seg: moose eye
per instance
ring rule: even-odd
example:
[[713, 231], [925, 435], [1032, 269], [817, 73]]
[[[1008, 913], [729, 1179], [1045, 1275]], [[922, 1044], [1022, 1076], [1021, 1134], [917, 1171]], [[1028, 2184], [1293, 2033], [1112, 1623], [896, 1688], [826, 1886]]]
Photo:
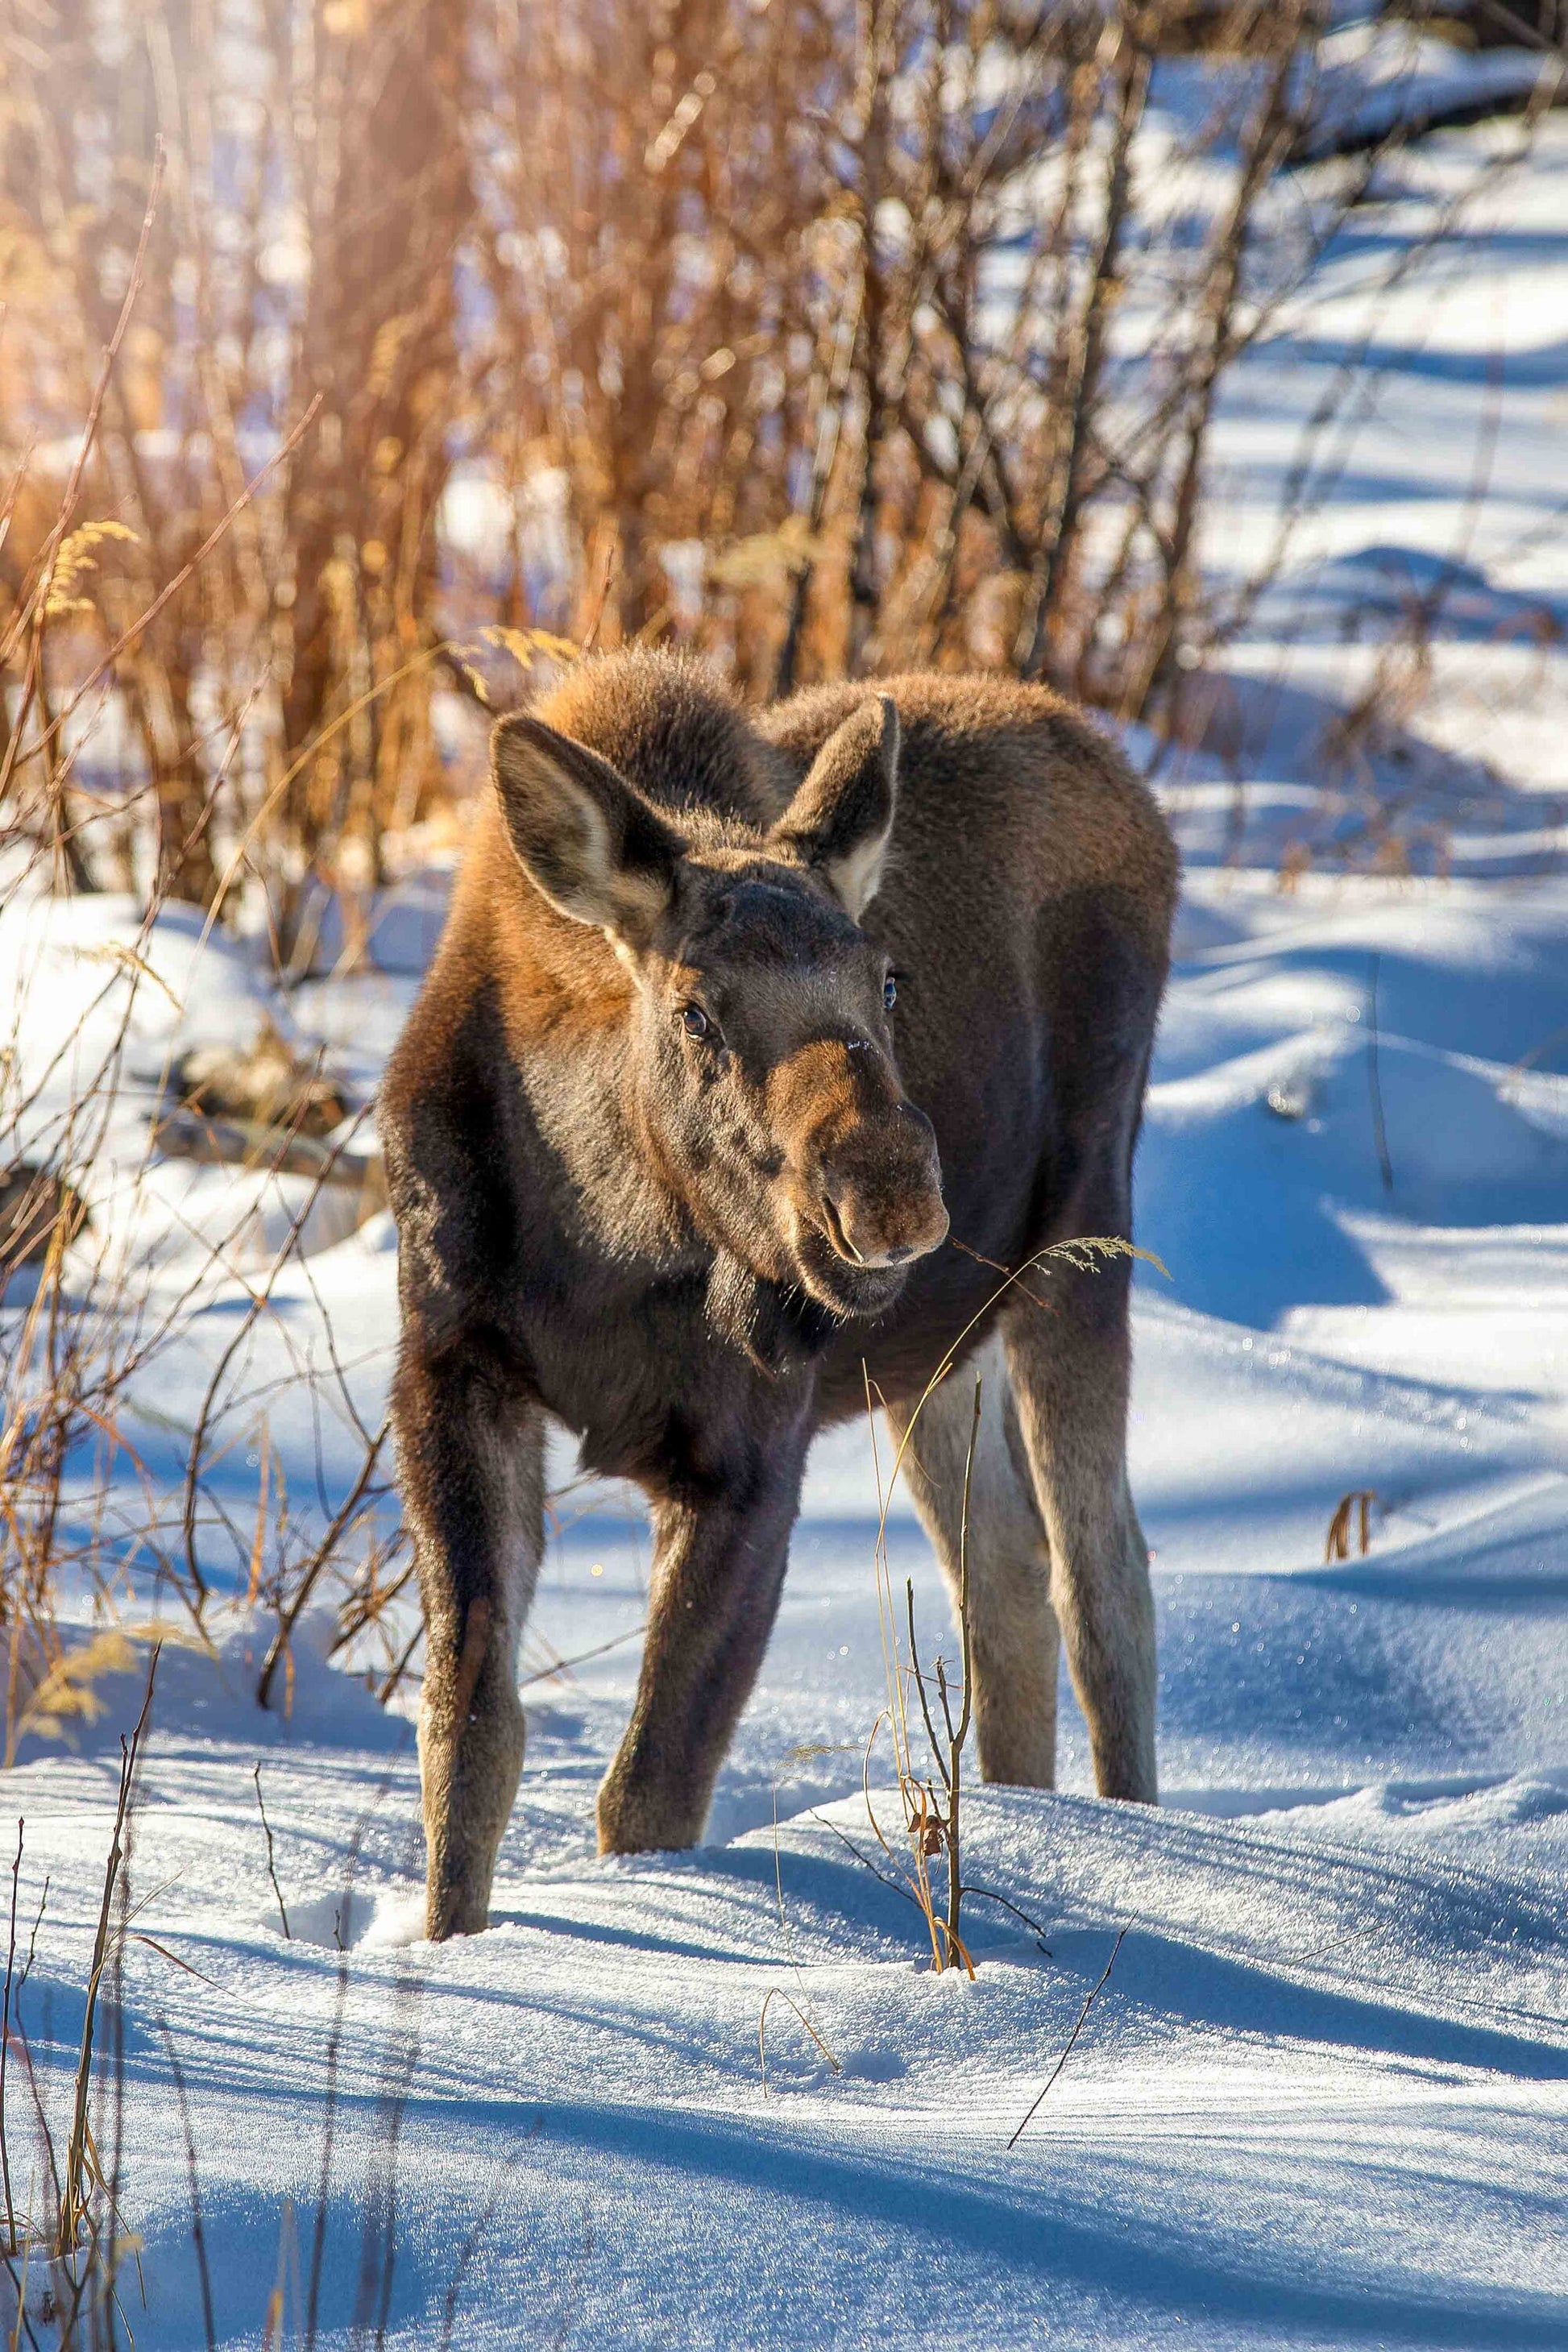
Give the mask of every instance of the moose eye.
[[682, 1008], [681, 1017], [683, 1028], [688, 1035], [696, 1039], [706, 1039], [712, 1034], [711, 1024], [708, 1017], [700, 1007], [694, 1004], [689, 1004]]
[[885, 1009], [890, 1012], [896, 1005], [898, 992], [897, 977], [890, 973], [885, 979], [883, 994]]

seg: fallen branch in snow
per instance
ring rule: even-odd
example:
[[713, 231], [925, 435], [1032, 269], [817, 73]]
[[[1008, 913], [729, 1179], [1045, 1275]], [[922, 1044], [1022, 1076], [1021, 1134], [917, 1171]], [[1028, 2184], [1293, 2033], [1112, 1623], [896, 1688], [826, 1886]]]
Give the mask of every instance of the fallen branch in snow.
[[211, 1118], [187, 1110], [174, 1110], [158, 1120], [154, 1140], [163, 1156], [205, 1165], [228, 1165], [266, 1173], [313, 1179], [319, 1175], [325, 1185], [337, 1190], [358, 1191], [365, 1195], [367, 1214], [384, 1203], [383, 1164], [378, 1149], [335, 1152], [319, 1139], [254, 1122]]
[[1076, 2024], [1052, 2072], [1026, 2114], [1007, 2143], [1009, 2150], [1016, 2147], [1062, 2071], [1100, 1994], [1110, 1977], [1123, 1941], [1132, 1923], [1127, 1922], [1120, 1929], [1101, 1976], [1087, 1996]]
[[286, 1940], [291, 1940], [291, 1932], [283, 1896], [276, 1872], [273, 1834], [265, 1811], [260, 1780], [261, 1768], [259, 1759], [255, 1766], [254, 1781], [258, 1804], [266, 1840], [268, 1873], [277, 1902]]

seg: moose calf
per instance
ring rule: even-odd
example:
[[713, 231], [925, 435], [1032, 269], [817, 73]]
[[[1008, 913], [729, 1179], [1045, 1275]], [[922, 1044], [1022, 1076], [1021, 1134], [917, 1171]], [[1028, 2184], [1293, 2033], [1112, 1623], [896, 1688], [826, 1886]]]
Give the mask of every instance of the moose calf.
[[989, 1351], [969, 1514], [975, 1719], [981, 1769], [989, 1780], [1051, 1786], [1059, 1627], [1105, 1795], [1153, 1801], [1155, 1665], [1148, 1559], [1125, 1475], [1129, 1265], [1123, 1257], [1005, 1277], [1062, 1238], [1131, 1235], [1131, 1164], [1167, 954], [1177, 861], [1156, 806], [1111, 744], [1053, 693], [1001, 680], [920, 675], [810, 691], [753, 717], [698, 665], [636, 651], [583, 661], [540, 708], [496, 727], [493, 775], [429, 976], [386, 1075], [379, 1112], [400, 1239], [401, 1344], [393, 1402], [402, 1489], [416, 1552], [427, 1639], [419, 1730], [431, 1937], [480, 1930], [525, 1749], [516, 1659], [542, 1555], [545, 1416], [576, 1433], [586, 1470], [636, 1480], [648, 1497], [657, 1545], [645, 1653], [633, 1715], [597, 1800], [603, 1851], [691, 1846], [774, 1622], [805, 1458], [815, 1433], [883, 1399], [924, 1524], [952, 1583], [973, 1386], [951, 1375], [914, 1411], [943, 1358]]

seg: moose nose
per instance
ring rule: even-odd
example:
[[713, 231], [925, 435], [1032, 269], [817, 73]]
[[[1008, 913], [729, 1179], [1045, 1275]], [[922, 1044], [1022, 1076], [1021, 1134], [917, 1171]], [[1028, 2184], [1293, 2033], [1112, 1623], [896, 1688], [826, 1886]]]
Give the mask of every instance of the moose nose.
[[950, 1224], [942, 1196], [934, 1137], [929, 1122], [911, 1104], [898, 1104], [889, 1122], [876, 1121], [876, 1135], [862, 1129], [845, 1140], [820, 1171], [821, 1201], [827, 1236], [836, 1253], [853, 1264], [868, 1267], [899, 1266], [940, 1246]]

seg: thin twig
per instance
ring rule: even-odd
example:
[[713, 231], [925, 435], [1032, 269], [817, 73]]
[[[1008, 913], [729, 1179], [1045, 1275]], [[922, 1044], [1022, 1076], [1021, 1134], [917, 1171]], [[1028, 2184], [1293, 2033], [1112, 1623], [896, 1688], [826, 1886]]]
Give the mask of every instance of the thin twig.
[[528, 2143], [542, 2130], [543, 2117], [542, 2111], [534, 2117], [521, 2136], [521, 2139], [505, 2161], [455, 2263], [444, 2301], [442, 2327], [437, 2352], [450, 2352], [456, 2315], [463, 2282], [492, 2219], [502, 2193], [523, 2158]]
[[258, 1687], [258, 1703], [264, 1710], [268, 1707], [273, 1676], [318, 1579], [369, 1488], [390, 1428], [390, 1421], [385, 1419], [368, 1449], [354, 1484], [326, 1530], [309, 1562], [304, 1567], [288, 1607], [280, 1612], [278, 1631], [269, 1647]]
[[910, 1654], [910, 1666], [931, 1748], [945, 1786], [950, 1786], [947, 1763], [942, 1755], [926, 1695], [925, 1675], [920, 1662], [915, 1629], [912, 1578], [906, 1579], [906, 1610]]
[[398, 1686], [425, 1633], [424, 1622], [422, 1617], [377, 1695], [379, 1703], [384, 1707]]
[[1374, 1142], [1384, 1192], [1393, 1193], [1394, 1181], [1387, 1146], [1379, 1070], [1378, 988], [1381, 956], [1375, 950], [1371, 957], [1368, 1015], [1368, 1067]]
[[258, 1808], [266, 1841], [268, 1872], [279, 1912], [286, 1940], [291, 1940], [291, 1933], [283, 1897], [275, 1867], [274, 1844], [273, 1835], [265, 1811], [260, 1780], [261, 1763], [258, 1759], [254, 1770], [254, 1780]]
[[[783, 1890], [777, 1799], [779, 1775], [775, 1771], [772, 1783], [772, 1811], [776, 1905], [781, 1935], [787, 1948], [786, 1957], [802, 1991], [799, 2002], [786, 1992], [782, 1993], [829, 2061], [836, 2074], [842, 2072], [841, 2064], [813, 2017], [802, 1968], [788, 1922]], [[823, 1755], [855, 1751], [855, 1743], [823, 1743], [793, 1748], [784, 1759], [785, 1766], [809, 1762]], [[765, 2023], [768, 2007], [777, 1988], [772, 1988], [764, 1997], [759, 2017], [759, 2057], [763, 2094], [766, 2097]]]
[[175, 2090], [185, 2150], [192, 2217], [191, 2231], [197, 2266], [208, 2352], [216, 2352], [216, 2336], [195, 2150], [184, 2082], [166, 2018], [160, 2015], [159, 2023]]
[[830, 2047], [805, 2008], [784, 1987], [773, 1986], [769, 1989], [763, 2000], [758, 2025], [759, 2059], [763, 2097], [768, 2095], [765, 2051], [765, 2024], [768, 2009], [773, 1998], [783, 1999], [793, 2011], [837, 2074], [843, 2071], [841, 2063]]
[[1036, 1938], [1037, 1946], [1044, 1957], [1052, 1958], [1050, 1949], [1044, 1941], [1045, 1927], [1016, 1903], [994, 1889], [970, 1880], [964, 1880], [963, 1887], [963, 1895], [993, 1902], [1005, 1908], [1031, 1930]]
[[1103, 1971], [1086, 1999], [1076, 2024], [1056, 2064], [1043, 2087], [1007, 2144], [1009, 2149], [1015, 2147], [1063, 2069], [1096, 2001], [1109, 1978], [1131, 1922], [1127, 1922], [1119, 1931]]
[[960, 1916], [963, 1890], [960, 1843], [963, 1752], [973, 1714], [973, 1670], [970, 1602], [969, 1554], [971, 1486], [981, 1426], [982, 1380], [976, 1375], [973, 1419], [964, 1467], [960, 1538], [959, 1612], [963, 1689], [958, 1728], [952, 1732], [945, 1685], [942, 1689], [943, 1710], [950, 1726], [948, 1787], [947, 1854], [949, 1881], [947, 1931], [950, 1958], [955, 1952], [962, 1957], [972, 1979], [974, 1969], [960, 1936]]
[[16, 2223], [12, 2186], [5, 2137], [5, 2093], [15, 1962], [19, 1870], [22, 1858], [25, 1820], [19, 1816], [17, 1845], [12, 1871], [8, 1952], [0, 2022], [0, 2177], [4, 2189], [7, 2252], [16, 2253]]
[[869, 1857], [863, 1853], [837, 1824], [826, 1820], [813, 1807], [812, 1817], [843, 1843], [856, 1860], [885, 1886], [898, 1893], [917, 1909], [921, 1907], [916, 1895], [903, 1880], [882, 1871]]
[[581, 1653], [560, 1658], [549, 1667], [524, 1678], [518, 1687], [524, 1689], [553, 1679], [556, 1675], [642, 1638], [647, 1633], [647, 1626], [646, 1619], [638, 1626]]
[[121, 1736], [121, 1766], [115, 1819], [105, 1872], [103, 1893], [89, 1982], [76, 2074], [72, 2126], [68, 2145], [57, 2252], [65, 2257], [77, 2250], [88, 2202], [84, 2187], [89, 2151], [88, 2116], [98, 1994], [108, 1955], [110, 1908], [123, 1855], [123, 1839], [141, 1746], [150, 1714], [161, 1644], [152, 1649], [142, 1706], [129, 1742]]

